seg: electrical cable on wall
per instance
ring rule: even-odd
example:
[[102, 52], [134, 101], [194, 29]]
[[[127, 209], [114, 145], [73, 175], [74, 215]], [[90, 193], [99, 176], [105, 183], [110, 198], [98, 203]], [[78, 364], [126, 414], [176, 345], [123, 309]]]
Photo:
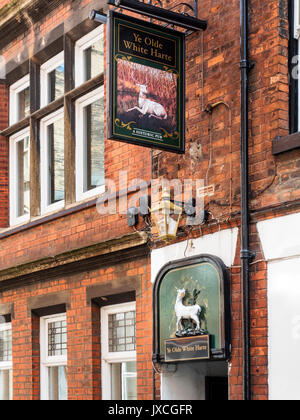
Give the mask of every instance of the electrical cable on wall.
[[[209, 186], [208, 179], [209, 172], [211, 168], [212, 158], [212, 144], [213, 122], [213, 118], [212, 116], [213, 110], [222, 105], [226, 107], [228, 111], [228, 120], [229, 118], [228, 124], [230, 143], [230, 173], [229, 175], [230, 179], [229, 198], [230, 216], [232, 213], [232, 207], [234, 204], [232, 201], [232, 186], [233, 182], [232, 177], [232, 114], [231, 107], [225, 102], [222, 100], [213, 104], [209, 104], [204, 108], [204, 112], [209, 113], [210, 119], [210, 155], [209, 162], [206, 174], [206, 185]], [[228, 206], [228, 203], [219, 203], [214, 201], [216, 205], [224, 206]], [[208, 205], [213, 202], [212, 200]]]

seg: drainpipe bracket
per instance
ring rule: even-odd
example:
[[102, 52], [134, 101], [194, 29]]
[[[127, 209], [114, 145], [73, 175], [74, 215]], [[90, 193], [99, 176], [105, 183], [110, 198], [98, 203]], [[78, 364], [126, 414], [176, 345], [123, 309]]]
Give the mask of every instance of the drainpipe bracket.
[[255, 64], [254, 62], [251, 62], [247, 60], [241, 60], [240, 63], [240, 69], [245, 69], [250, 70], [254, 68]]
[[249, 250], [241, 250], [240, 253], [240, 258], [243, 259], [253, 260], [255, 258], [256, 254], [256, 253]]
[[160, 355], [158, 354], [153, 354], [152, 357], [152, 362], [155, 363], [159, 363], [161, 362], [160, 357]]

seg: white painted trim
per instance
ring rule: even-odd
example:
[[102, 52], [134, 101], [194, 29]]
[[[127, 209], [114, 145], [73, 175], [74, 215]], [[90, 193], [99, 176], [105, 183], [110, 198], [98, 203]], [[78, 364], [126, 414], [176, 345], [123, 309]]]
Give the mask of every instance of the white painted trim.
[[17, 202], [17, 187], [16, 183], [17, 177], [17, 167], [16, 150], [16, 146], [18, 142], [23, 140], [27, 137], [29, 137], [29, 163], [30, 161], [30, 131], [29, 127], [21, 131], [10, 137], [9, 142], [9, 156], [10, 161], [9, 170], [9, 178], [10, 192], [9, 190], [10, 204], [9, 206], [10, 210], [10, 226], [14, 226], [28, 222], [30, 219], [30, 213], [19, 217], [16, 216]]
[[[300, 212], [265, 220], [257, 223], [257, 228], [265, 258], [268, 263], [267, 281], [268, 303], [268, 365], [269, 399], [274, 400], [280, 399], [285, 400], [300, 400], [298, 388], [300, 377], [300, 313], [299, 309], [300, 287], [299, 269], [300, 261]], [[286, 357], [286, 348], [289, 348], [289, 358]], [[284, 347], [282, 343], [282, 331], [284, 331]]]
[[114, 305], [108, 306], [101, 308], [101, 347], [102, 363], [101, 361], [102, 369], [102, 400], [111, 400], [111, 363], [120, 363], [125, 362], [136, 361], [136, 351], [114, 352], [109, 352], [109, 339], [108, 318], [109, 314], [114, 314], [124, 312], [136, 311], [136, 302], [129, 302], [124, 304]]
[[104, 86], [102, 86], [82, 97], [76, 101], [75, 109], [76, 127], [76, 154], [75, 152], [76, 160], [76, 201], [80, 201], [97, 196], [105, 192], [105, 184], [88, 191], [84, 192], [83, 189], [84, 167], [83, 157], [84, 153], [83, 146], [84, 132], [83, 109], [87, 106], [100, 99], [104, 97]]
[[4, 362], [0, 362], [0, 370], [7, 370], [12, 369], [12, 361], [6, 362], [6, 361]]
[[40, 73], [41, 95], [41, 107], [43, 107], [49, 104], [50, 100], [49, 96], [48, 83], [48, 74], [64, 63], [64, 51], [61, 52], [43, 64], [40, 69]]
[[300, 251], [300, 212], [292, 214], [262, 221], [257, 223], [257, 227], [261, 242], [265, 258], [268, 261], [277, 259], [290, 258], [299, 255]]
[[104, 41], [104, 31], [103, 29], [104, 25], [101, 25], [77, 41], [75, 45], [75, 87], [79, 86], [85, 82], [84, 61], [84, 51], [92, 45], [97, 41], [103, 39]]
[[48, 139], [47, 130], [48, 126], [52, 124], [58, 120], [64, 118], [64, 109], [60, 108], [59, 110], [49, 115], [41, 120], [40, 127], [40, 166], [41, 200], [41, 213], [42, 215], [56, 211], [64, 207], [66, 201], [62, 200], [55, 203], [48, 205], [49, 182], [48, 175], [48, 145]]
[[0, 331], [4, 331], [9, 330], [13, 327], [12, 326], [11, 322], [7, 322], [3, 323], [0, 323]]
[[268, 368], [269, 400], [300, 400], [299, 388], [300, 374], [300, 278], [299, 270], [300, 259], [289, 258], [289, 259], [268, 263]]
[[19, 107], [18, 102], [18, 94], [30, 86], [30, 81], [29, 74], [28, 74], [10, 86], [10, 95], [9, 116], [9, 122], [11, 126], [19, 121], [18, 110]]
[[151, 280], [153, 284], [159, 272], [164, 265], [173, 261], [202, 254], [210, 254], [218, 257], [222, 259], [225, 265], [229, 267], [233, 265], [236, 251], [238, 232], [238, 228], [224, 230], [195, 239], [166, 246], [162, 248], [153, 250], [151, 253]]
[[41, 400], [49, 400], [49, 381], [48, 368], [55, 366], [67, 366], [67, 356], [48, 356], [48, 324], [52, 322], [57, 322], [66, 320], [66, 314], [64, 313], [62, 314], [57, 314], [40, 318], [40, 390]]

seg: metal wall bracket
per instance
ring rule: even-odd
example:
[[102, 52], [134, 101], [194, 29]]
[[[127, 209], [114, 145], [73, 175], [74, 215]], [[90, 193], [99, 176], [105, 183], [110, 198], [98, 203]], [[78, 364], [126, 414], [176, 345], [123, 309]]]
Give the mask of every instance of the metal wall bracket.
[[129, 227], [137, 226], [139, 221], [139, 215], [143, 217], [144, 218], [149, 215], [150, 198], [146, 195], [139, 198], [139, 207], [130, 207], [127, 212], [127, 223]]
[[245, 60], [241, 60], [240, 63], [240, 69], [245, 69], [250, 70], [254, 68], [255, 64], [256, 63]]
[[[168, 24], [184, 28], [190, 31], [206, 30], [207, 26], [207, 21], [198, 19], [197, 17], [198, 11], [198, 4], [197, 0], [194, 0], [193, 7], [187, 3], [180, 3], [169, 10], [164, 9], [160, 0], [155, 0], [161, 6], [159, 7], [136, 0], [107, 0], [107, 4], [147, 16], [151, 18], [167, 22]], [[182, 8], [186, 10], [180, 13], [174, 11], [174, 9]], [[188, 15], [191, 11], [195, 15], [193, 16]]]

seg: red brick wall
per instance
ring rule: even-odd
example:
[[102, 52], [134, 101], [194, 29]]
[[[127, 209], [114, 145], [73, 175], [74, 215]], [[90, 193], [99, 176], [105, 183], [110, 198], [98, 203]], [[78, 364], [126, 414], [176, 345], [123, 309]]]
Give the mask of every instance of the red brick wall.
[[[215, 188], [214, 195], [205, 199], [206, 206], [217, 219], [225, 219], [240, 209], [240, 76], [239, 3], [220, 1], [209, 1], [199, 4], [199, 17], [208, 19], [208, 28], [204, 33], [204, 60], [202, 60], [202, 33], [196, 33], [187, 37], [186, 56], [186, 70], [187, 74], [186, 89], [186, 154], [178, 157], [166, 152], [156, 153], [155, 162], [159, 170], [154, 172], [154, 177], [203, 179], [209, 185], [213, 184]], [[288, 38], [287, 1], [263, 1], [251, 0], [249, 10], [249, 59], [255, 64], [249, 75], [249, 139], [250, 179], [252, 196], [251, 209], [256, 210], [268, 206], [299, 198], [300, 190], [299, 153], [298, 149], [275, 158], [272, 154], [272, 140], [278, 136], [288, 134]], [[211, 115], [202, 111], [209, 105], [218, 104], [213, 110]], [[204, 71], [202, 80], [202, 64]]]
[[[240, 145], [239, 126], [240, 122], [239, 113], [239, 3], [233, 4], [221, 0], [216, 3], [211, 1], [199, 5], [199, 17], [208, 19], [208, 29], [204, 34], [204, 62], [202, 63], [201, 48], [202, 48], [201, 33], [190, 35], [187, 39], [187, 81], [186, 90], [187, 150], [184, 156], [177, 157], [172, 154], [164, 153], [159, 154], [159, 175], [171, 178], [185, 178], [204, 179], [215, 187], [215, 195], [207, 200], [207, 207], [217, 219], [229, 217], [230, 211], [239, 211], [239, 193], [240, 189], [239, 168], [239, 151]], [[298, 197], [298, 152], [293, 152], [287, 156], [274, 159], [271, 154], [271, 141], [276, 135], [287, 133], [287, 98], [287, 41], [285, 33], [287, 27], [285, 3], [272, 0], [268, 2], [252, 1], [250, 7], [250, 57], [256, 64], [250, 75], [250, 176], [254, 198], [252, 204], [253, 208]], [[144, 149], [107, 141], [107, 177], [116, 177], [117, 170], [130, 168], [130, 177], [140, 176], [149, 179], [149, 152]], [[1, 52], [9, 61], [24, 44], [30, 52], [35, 41], [35, 31], [41, 35], [46, 33], [69, 17], [74, 12], [66, 2], [40, 22], [25, 37], [21, 36]], [[218, 105], [211, 115], [201, 111], [202, 105], [213, 104], [223, 101], [229, 106]], [[14, 249], [9, 240], [4, 245], [7, 250]], [[277, 175], [270, 188], [260, 194], [274, 179], [275, 170]], [[201, 72], [202, 64], [204, 68], [203, 81]], [[46, 229], [45, 234], [49, 236], [51, 232]], [[224, 30], [229, 24], [230, 32]]]
[[[137, 297], [137, 343], [138, 391], [140, 399], [152, 399], [152, 287], [150, 281], [149, 260], [141, 260], [121, 265], [116, 261], [115, 265], [92, 273], [44, 282], [35, 285], [11, 290], [0, 294], [0, 303], [14, 302], [15, 316], [12, 322], [13, 335], [14, 399], [38, 399], [40, 395], [39, 364], [39, 318], [27, 312], [27, 298], [67, 290], [71, 293], [71, 308], [67, 311], [68, 333], [68, 378], [70, 399], [101, 399], [100, 309], [86, 302], [86, 288], [92, 284], [112, 282], [115, 277], [141, 276], [142, 295]], [[99, 215], [94, 205], [93, 207], [25, 231], [1, 240], [0, 249], [0, 265], [2, 269], [104, 241], [133, 232], [127, 225], [126, 215]], [[138, 178], [149, 180], [151, 175], [150, 150], [113, 141], [106, 141], [105, 149], [106, 169], [106, 178], [114, 180], [117, 188], [125, 189], [126, 185], [119, 185], [119, 170], [127, 170], [129, 183]], [[8, 139], [0, 138], [0, 227], [7, 227], [8, 221]], [[41, 36], [69, 18], [71, 14], [70, 6], [66, 3], [50, 14], [34, 28]], [[17, 39], [2, 51], [7, 61], [15, 57], [22, 46], [26, 45], [30, 54], [35, 41], [34, 30], [30, 30], [26, 35]], [[0, 84], [0, 130], [8, 126], [8, 107], [7, 89]]]
[[[288, 113], [288, 97], [289, 93], [288, 78], [288, 30], [287, 1], [279, 1], [261, 2], [257, 1], [251, 6], [250, 25], [250, 51], [251, 59], [255, 62], [255, 66], [250, 76], [250, 148], [249, 152], [250, 158], [250, 177], [253, 200], [251, 207], [255, 209], [298, 198], [300, 193], [299, 184], [299, 175], [296, 164], [299, 159], [299, 152], [295, 151], [278, 157], [272, 156], [272, 140], [278, 136], [289, 134]], [[289, 166], [290, 175], [286, 178], [287, 166]], [[295, 161], [295, 165], [290, 165], [291, 160]]]
[[[256, 224], [251, 224], [250, 238], [251, 248], [256, 254], [255, 260], [250, 264], [250, 342], [251, 346], [250, 350], [251, 362], [251, 381], [252, 399], [257, 400], [264, 400], [268, 398], [268, 333], [267, 292], [267, 265], [264, 259], [258, 234], [256, 228]], [[241, 261], [239, 255], [240, 244], [238, 240], [235, 262], [231, 269], [232, 329], [232, 353], [229, 365], [229, 394], [231, 400], [239, 400], [243, 398], [243, 357], [242, 312], [241, 275]]]
[[[239, 226], [240, 196], [240, 87], [239, 2], [209, 1], [199, 4], [199, 17], [208, 19], [208, 28], [204, 35], [204, 54], [202, 59], [201, 32], [187, 37], [186, 130], [186, 155], [176, 157], [164, 152], [155, 153], [154, 177], [205, 179], [205, 185], [214, 185], [215, 193], [205, 198], [205, 208], [210, 211], [211, 228], [200, 227], [202, 235], [228, 227], [236, 217]], [[263, 1], [251, 0], [249, 4], [249, 56], [254, 65], [249, 76], [249, 176], [251, 192], [250, 210], [253, 215], [265, 207], [277, 206], [285, 202], [299, 199], [300, 190], [299, 149], [277, 157], [272, 156], [272, 140], [278, 136], [288, 134], [288, 38], [287, 1]], [[254, 399], [265, 399], [268, 395], [267, 360], [267, 272], [255, 224], [254, 218], [250, 238], [250, 248], [257, 253], [251, 269], [251, 353], [252, 391]], [[242, 399], [242, 342], [240, 261], [238, 244], [234, 266], [231, 270], [232, 282], [233, 350], [229, 378], [231, 399]], [[210, 114], [202, 111], [208, 104], [218, 104]], [[274, 217], [279, 213], [271, 210], [260, 217]], [[192, 235], [200, 235], [196, 227]], [[202, 65], [204, 69], [202, 80]]]
[[0, 9], [4, 6], [10, 2], [10, 0], [0, 0]]
[[[215, 195], [205, 198], [205, 206], [211, 213], [210, 226], [196, 229], [192, 234], [196, 237], [239, 224], [240, 198], [240, 75], [239, 67], [240, 55], [240, 21], [239, 2], [207, 0], [199, 3], [199, 18], [208, 19], [208, 28], [204, 35], [204, 52], [202, 61], [202, 32], [187, 36], [186, 85], [186, 155], [179, 156], [164, 152], [155, 152], [153, 162], [153, 177], [204, 179], [208, 185], [214, 185]], [[255, 225], [254, 214], [267, 206], [274, 206], [300, 198], [300, 153], [297, 149], [274, 158], [271, 151], [272, 141], [276, 136], [288, 133], [288, 77], [287, 0], [271, 0], [265, 1], [251, 0], [249, 21], [250, 37], [250, 59], [255, 65], [250, 74], [249, 104], [250, 132], [249, 142], [252, 222], [250, 241], [252, 250], [257, 252], [255, 264], [251, 265], [251, 348], [253, 399], [263, 399], [267, 397], [267, 305], [266, 264], [262, 261], [263, 257]], [[91, 208], [1, 240], [0, 247], [0, 269], [103, 241], [132, 231], [127, 226], [125, 216], [99, 216], [95, 208]], [[87, 307], [83, 298], [86, 286], [75, 280], [63, 279], [57, 282], [47, 282], [39, 286], [37, 293], [45, 293], [60, 289], [71, 289], [72, 306], [68, 313], [68, 322], [73, 333], [69, 332], [70, 355], [74, 362], [69, 361], [71, 384], [69, 392], [71, 398], [83, 397], [86, 391], [90, 397], [99, 395], [99, 378], [97, 374], [97, 360], [90, 355], [99, 347], [95, 333], [91, 326], [92, 315], [96, 317], [94, 322], [97, 327], [97, 315], [93, 308]], [[231, 399], [242, 399], [242, 350], [240, 261], [238, 244], [234, 266], [231, 270], [232, 291], [233, 345], [229, 379]], [[150, 179], [150, 154], [148, 150], [111, 141], [106, 141], [107, 177], [117, 179], [117, 172], [121, 169], [129, 170], [129, 180], [138, 177]], [[142, 373], [139, 377], [140, 397], [151, 398], [150, 391], [152, 384], [150, 355], [151, 351], [151, 286], [148, 280], [144, 284], [145, 296], [136, 304], [141, 305], [137, 331], [141, 348], [147, 349], [143, 356], [139, 352], [138, 361]], [[26, 297], [35, 292], [28, 287], [21, 291], [5, 292], [1, 300], [17, 300], [14, 328], [25, 328], [19, 337], [13, 336], [20, 350], [23, 342], [30, 343], [35, 335], [24, 309]], [[73, 325], [75, 310], [82, 318], [93, 350], [88, 350], [89, 358], [85, 359], [88, 375], [76, 371], [76, 357], [82, 354], [83, 345], [76, 343], [77, 326]], [[2, 160], [2, 153], [7, 157], [7, 142], [0, 139], [0, 189], [5, 194], [0, 196], [0, 226], [6, 226], [8, 208], [1, 207], [1, 203], [7, 202], [7, 161]], [[41, 34], [45, 34], [68, 18], [73, 12], [66, 3], [35, 26]], [[20, 37], [2, 51], [7, 60], [13, 58], [18, 50], [25, 44], [30, 52], [35, 41], [33, 30], [24, 36]], [[15, 377], [16, 396], [30, 395], [35, 385], [30, 382], [30, 391], [25, 391], [25, 379]], [[28, 344], [25, 370], [28, 374], [33, 370], [32, 357]], [[15, 356], [19, 374], [24, 363], [19, 349]], [[202, 110], [209, 104], [218, 104], [210, 114]], [[261, 218], [273, 217], [283, 213], [272, 212], [261, 214]], [[110, 281], [108, 274], [104, 272], [99, 276]], [[0, 109], [0, 125], [7, 116], [2, 114]], [[94, 381], [94, 388], [87, 386]]]
[[40, 392], [39, 367], [39, 317], [31, 313], [28, 309], [28, 299], [49, 294], [64, 291], [70, 291], [70, 307], [67, 311], [68, 345], [68, 389], [69, 399], [101, 399], [101, 366], [100, 331], [100, 308], [87, 301], [86, 288], [92, 285], [104, 285], [117, 279], [126, 277], [139, 276], [141, 280], [141, 292], [136, 299], [137, 362], [138, 378], [138, 399], [152, 399], [152, 288], [150, 280], [150, 269], [149, 260], [144, 258], [139, 260], [120, 264], [116, 263], [113, 267], [106, 267], [94, 271], [70, 276], [50, 281], [45, 281], [32, 285], [1, 293], [0, 302], [5, 303], [14, 302], [14, 318], [12, 322], [13, 350], [13, 367], [14, 399], [21, 400], [39, 399]]
[[[24, 233], [1, 240], [0, 253], [0, 269], [21, 264], [33, 260], [99, 242], [128, 233], [132, 233], [132, 228], [128, 228], [126, 221], [126, 215], [99, 215], [94, 205], [91, 209], [57, 220], [58, 221], [29, 230]], [[106, 140], [105, 145], [105, 177], [115, 182], [117, 192], [119, 188], [124, 189], [127, 185], [119, 185], [119, 171], [127, 171], [128, 185], [133, 184], [135, 179], [150, 180], [151, 174], [151, 162], [149, 149], [118, 142]], [[32, 47], [36, 41], [35, 34], [46, 35], [52, 29], [68, 19], [74, 11], [71, 8], [69, 2], [64, 2], [61, 6], [31, 28], [25, 35], [20, 37], [3, 49], [2, 54], [8, 62], [26, 45], [30, 55], [32, 51]], [[8, 139], [0, 139], [0, 227], [8, 227]], [[0, 84], [0, 106], [3, 102], [3, 107], [0, 107], [0, 129], [7, 127], [8, 123], [7, 89]]]

